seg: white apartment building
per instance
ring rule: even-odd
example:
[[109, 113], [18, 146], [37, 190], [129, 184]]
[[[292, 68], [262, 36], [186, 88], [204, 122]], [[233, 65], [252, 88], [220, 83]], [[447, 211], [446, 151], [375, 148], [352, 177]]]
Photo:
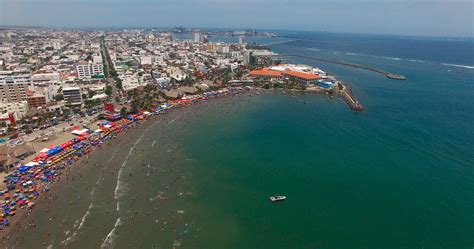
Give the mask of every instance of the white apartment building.
[[230, 52], [230, 47], [228, 45], [224, 44], [222, 44], [218, 43], [217, 46], [217, 52], [222, 54], [226, 54]]
[[26, 99], [26, 93], [28, 89], [28, 85], [31, 84], [31, 75], [27, 72], [2, 71], [0, 71], [0, 100], [7, 102], [18, 102]]
[[194, 34], [194, 42], [199, 43], [205, 42], [204, 41], [205, 37], [204, 36], [202, 33], [197, 32], [195, 33]]
[[19, 102], [0, 102], [0, 117], [3, 118], [8, 117], [9, 112], [10, 113], [14, 113], [14, 117], [17, 119], [20, 119], [26, 116], [27, 114], [28, 109], [28, 105], [27, 101], [21, 101]]
[[245, 44], [245, 36], [241, 35], [240, 37], [239, 35], [239, 44], [241, 45]]
[[153, 63], [153, 57], [151, 56], [142, 56], [141, 55], [140, 60], [141, 65], [152, 65]]
[[79, 78], [84, 79], [89, 79], [96, 75], [103, 75], [103, 66], [104, 65], [100, 64], [83, 63], [81, 64], [76, 65], [76, 71]]

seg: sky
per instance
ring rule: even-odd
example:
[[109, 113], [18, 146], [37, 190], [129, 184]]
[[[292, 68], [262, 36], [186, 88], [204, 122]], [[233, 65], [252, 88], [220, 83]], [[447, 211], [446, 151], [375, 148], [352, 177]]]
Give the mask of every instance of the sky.
[[94, 28], [121, 27], [170, 27], [181, 26], [194, 28], [267, 29], [320, 31], [354, 33], [397, 34], [408, 35], [474, 37], [474, 0], [0, 0], [0, 25], [78, 28], [90, 27]]

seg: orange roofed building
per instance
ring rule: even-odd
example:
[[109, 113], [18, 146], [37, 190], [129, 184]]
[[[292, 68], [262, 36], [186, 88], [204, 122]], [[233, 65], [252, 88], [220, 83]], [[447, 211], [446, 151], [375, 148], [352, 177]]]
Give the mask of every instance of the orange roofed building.
[[314, 82], [320, 78], [318, 74], [315, 74], [297, 71], [289, 70], [273, 70], [270, 68], [263, 68], [258, 70], [254, 70], [250, 72], [250, 75], [254, 77], [265, 78], [273, 78], [282, 79], [285, 77], [301, 82], [306, 83], [310, 83]]

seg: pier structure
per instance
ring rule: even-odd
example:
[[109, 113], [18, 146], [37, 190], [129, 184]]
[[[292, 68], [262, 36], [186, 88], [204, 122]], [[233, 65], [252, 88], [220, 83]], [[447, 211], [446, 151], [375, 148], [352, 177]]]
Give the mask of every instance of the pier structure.
[[295, 57], [314, 60], [335, 64], [352, 67], [355, 68], [363, 69], [377, 73], [381, 74], [390, 79], [399, 80], [405, 80], [406, 78], [405, 76], [388, 72], [378, 68], [363, 65], [341, 61], [334, 60], [317, 57], [312, 56], [296, 55], [283, 55], [281, 56]]
[[365, 109], [363, 105], [359, 103], [359, 102], [354, 96], [352, 93], [352, 90], [347, 86], [345, 84], [343, 89], [338, 92], [349, 107], [351, 109], [358, 112], [364, 111]]
[[266, 44], [262, 44], [260, 45], [266, 47], [269, 46], [283, 44], [291, 43], [299, 40], [294, 39], [296, 40], [291, 40], [276, 42], [268, 43]]

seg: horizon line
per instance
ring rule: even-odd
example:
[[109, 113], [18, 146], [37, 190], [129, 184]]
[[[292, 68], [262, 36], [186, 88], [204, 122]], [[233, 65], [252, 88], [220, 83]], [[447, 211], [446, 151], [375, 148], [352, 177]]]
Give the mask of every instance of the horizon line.
[[271, 32], [280, 31], [305, 32], [322, 33], [339, 34], [362, 35], [392, 36], [412, 37], [433, 38], [470, 39], [474, 39], [474, 34], [470, 35], [468, 34], [464, 36], [444, 35], [436, 35], [422, 34], [418, 35], [414, 34], [389, 33], [367, 32], [360, 32], [360, 33], [344, 31], [327, 31], [319, 30], [297, 29], [287, 29], [265, 28], [254, 28], [246, 27], [248, 28], [226, 27], [189, 27], [181, 25], [175, 25], [174, 27], [166, 26], [162, 27], [142, 26], [78, 26], [74, 27], [58, 26], [45, 26], [23, 25], [4, 25], [0, 24], [0, 29], [11, 28], [49, 29], [70, 30], [116, 30], [137, 29], [141, 29], [145, 30], [150, 29], [172, 29], [181, 28], [195, 30], [199, 30], [203, 31], [210, 30], [240, 31], [251, 30]]

